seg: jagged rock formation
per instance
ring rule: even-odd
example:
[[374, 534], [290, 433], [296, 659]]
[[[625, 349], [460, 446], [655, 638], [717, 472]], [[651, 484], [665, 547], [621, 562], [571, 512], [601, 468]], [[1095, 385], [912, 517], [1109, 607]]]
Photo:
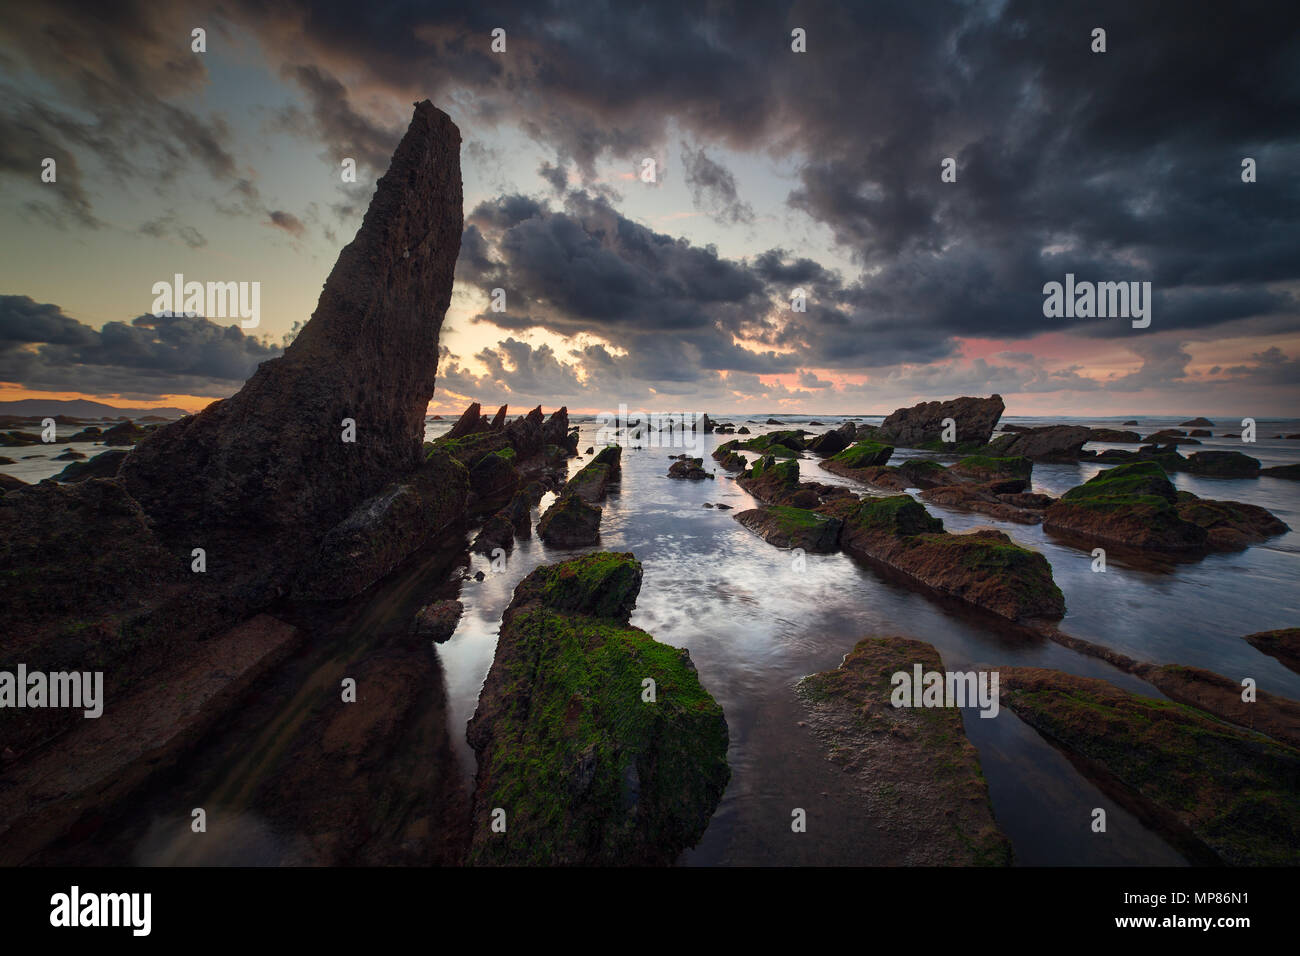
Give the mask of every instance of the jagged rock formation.
[[832, 456], [844, 450], [855, 440], [856, 432], [856, 426], [851, 422], [847, 422], [839, 427], [816, 437], [807, 443], [807, 449], [824, 457]]
[[[13, 621], [0, 666], [23, 660], [32, 668], [79, 669], [90, 663], [112, 672], [118, 690], [127, 690], [164, 663], [183, 659], [195, 641], [251, 615], [287, 592], [306, 567], [322, 568], [321, 544], [337, 526], [336, 540], [370, 513], [372, 529], [395, 529], [398, 515], [373, 506], [392, 483], [418, 479], [424, 418], [434, 387], [439, 330], [448, 304], [462, 229], [459, 132], [449, 118], [426, 101], [416, 106], [412, 121], [375, 193], [357, 236], [340, 254], [312, 318], [283, 356], [263, 364], [236, 395], [147, 434], [123, 460], [117, 477], [23, 488], [0, 496], [0, 599]], [[416, 536], [372, 541], [371, 554], [355, 563], [348, 583], [358, 590], [397, 559], [393, 549], [418, 546]], [[133, 439], [136, 427], [128, 422], [105, 431]], [[344, 418], [355, 422], [355, 442], [344, 441]], [[107, 452], [83, 466], [108, 469]], [[454, 501], [441, 514], [457, 514]]]
[[[416, 105], [413, 119], [375, 193], [355, 239], [341, 251], [311, 319], [281, 357], [265, 362], [237, 394], [157, 431], [124, 461], [120, 479], [154, 522], [163, 540], [179, 547], [206, 546], [217, 567], [256, 566], [259, 574], [294, 573], [295, 558], [312, 555], [327, 532], [396, 478], [412, 473], [420, 464], [425, 411], [434, 391], [439, 331], [449, 302], [462, 229], [462, 196], [459, 157], [460, 132], [447, 116], [426, 100]], [[344, 440], [348, 421], [355, 424], [355, 441]]]
[[602, 510], [596, 503], [604, 500], [610, 485], [618, 481], [621, 475], [621, 446], [611, 445], [605, 448], [590, 462], [567, 482], [552, 505], [539, 519], [537, 527], [539, 537], [548, 545], [561, 548], [574, 548], [593, 544], [599, 540], [599, 529]]
[[[728, 729], [721, 709], [701, 684], [687, 651], [655, 642], [649, 634], [627, 623], [643, 578], [641, 567], [632, 555], [600, 552], [534, 570], [517, 588], [503, 619], [496, 654], [466, 734], [478, 757], [469, 863], [483, 865], [667, 865], [701, 838], [728, 782]], [[504, 814], [505, 832], [492, 826], [497, 810]], [[653, 700], [647, 699], [647, 678], [654, 682]]]

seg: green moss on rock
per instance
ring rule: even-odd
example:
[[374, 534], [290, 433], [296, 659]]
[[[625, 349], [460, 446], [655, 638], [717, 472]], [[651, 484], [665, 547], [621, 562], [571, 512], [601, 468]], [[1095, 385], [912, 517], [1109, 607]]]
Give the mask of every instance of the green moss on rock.
[[[702, 686], [687, 651], [656, 642], [648, 633], [628, 625], [626, 615], [635, 599], [642, 570], [631, 554], [603, 554], [537, 569], [521, 584], [505, 617], [495, 659], [467, 735], [479, 758], [470, 862], [481, 865], [667, 865], [701, 838], [729, 780], [727, 726], [720, 707]], [[493, 812], [499, 807], [506, 815], [506, 832], [492, 831]], [[647, 678], [654, 682], [654, 701], [646, 700]], [[612, 600], [601, 596], [610, 590], [620, 595]]]
[[859, 441], [833, 456], [830, 460], [838, 463], [844, 467], [856, 469], [885, 465], [894, 452], [893, 446], [871, 441]]

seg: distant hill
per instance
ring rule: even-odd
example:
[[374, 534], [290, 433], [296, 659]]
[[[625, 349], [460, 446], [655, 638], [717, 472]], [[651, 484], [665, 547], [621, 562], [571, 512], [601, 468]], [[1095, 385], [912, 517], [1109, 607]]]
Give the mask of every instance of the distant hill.
[[0, 401], [0, 415], [32, 417], [61, 415], [79, 418], [115, 418], [124, 416], [134, 419], [150, 416], [171, 419], [180, 418], [190, 413], [174, 407], [152, 408], [119, 408], [103, 403], [87, 400], [26, 399], [14, 401]]

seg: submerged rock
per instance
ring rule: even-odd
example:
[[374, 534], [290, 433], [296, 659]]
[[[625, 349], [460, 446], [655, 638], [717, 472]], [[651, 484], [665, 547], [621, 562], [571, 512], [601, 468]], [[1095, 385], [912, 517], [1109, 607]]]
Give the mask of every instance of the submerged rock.
[[880, 865], [1005, 866], [1012, 862], [1011, 844], [997, 826], [976, 749], [966, 737], [960, 708], [893, 707], [891, 676], [900, 671], [910, 676], [918, 663], [926, 671], [943, 671], [942, 659], [930, 644], [901, 637], [864, 638], [847, 654], [838, 668], [801, 679], [796, 692], [809, 710], [812, 730], [826, 745], [827, 758], [858, 779], [862, 802], [861, 826], [882, 827], [897, 835], [895, 856], [869, 862]]
[[437, 643], [443, 643], [453, 635], [464, 610], [462, 603], [457, 600], [448, 599], [435, 602], [420, 608], [412, 622], [411, 631], [414, 636]]
[[[641, 584], [641, 567], [631, 554], [599, 553], [535, 569], [518, 587], [504, 615], [497, 651], [466, 735], [478, 758], [469, 863], [480, 865], [667, 865], [700, 840], [729, 780], [727, 726], [720, 707], [703, 687], [686, 651], [661, 644], [627, 621]], [[505, 814], [505, 832], [494, 832], [493, 819]]]

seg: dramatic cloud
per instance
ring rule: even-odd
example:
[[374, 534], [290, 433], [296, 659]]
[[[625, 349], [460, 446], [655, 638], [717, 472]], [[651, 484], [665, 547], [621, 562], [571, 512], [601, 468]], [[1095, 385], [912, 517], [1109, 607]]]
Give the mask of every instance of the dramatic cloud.
[[[1112, 342], [1142, 366], [1109, 379], [1106, 387], [1171, 391], [1195, 385], [1189, 342], [1259, 336], [1257, 354], [1288, 353], [1299, 329], [1300, 209], [1300, 7], [1245, 0], [1227, 12], [1215, 0], [1188, 0], [1176, 9], [1112, 0], [1083, 7], [1018, 0], [916, 0], [889, 4], [669, 2], [650, 8], [506, 0], [493, 6], [232, 0], [215, 17], [206, 5], [122, 5], [110, 11], [59, 0], [0, 24], [4, 54], [59, 92], [60, 106], [48, 107], [26, 89], [8, 88], [0, 115], [0, 173], [31, 178], [40, 153], [66, 157], [58, 191], [26, 198], [27, 215], [67, 227], [96, 225], [98, 212], [74, 158], [89, 148], [122, 177], [143, 149], [165, 176], [192, 165], [232, 190], [226, 208], [303, 236], [299, 218], [267, 208], [236, 161], [221, 114], [200, 115], [192, 97], [209, 79], [202, 60], [176, 41], [200, 21], [231, 46], [253, 37], [269, 71], [301, 100], [274, 110], [283, 129], [375, 172], [383, 168], [413, 100], [431, 95], [467, 132], [466, 158], [496, 183], [503, 156], [473, 142], [474, 131], [507, 130], [527, 147], [550, 201], [515, 194], [538, 184], [515, 184], [471, 213], [456, 277], [466, 290], [506, 289], [508, 310], [477, 315], [503, 332], [499, 345], [469, 360], [524, 387], [591, 388], [596, 381], [718, 395], [762, 387], [774, 399], [829, 394], [834, 374], [867, 376], [863, 389], [929, 381], [937, 396], [1004, 382], [1028, 392], [1092, 390], [1105, 376], [1069, 359], [1047, 366], [964, 360], [965, 342], [990, 339], [1030, 354], [1038, 337], [1063, 332], [1082, 356]], [[752, 254], [733, 258], [634, 221], [609, 182], [680, 143], [681, 182], [712, 229], [733, 230]], [[1152, 282], [1155, 301], [1149, 330], [1117, 320], [1044, 318], [1042, 285], [1070, 273], [1084, 280]], [[845, 275], [787, 236], [752, 191], [739, 188], [740, 163], [781, 169], [783, 213], [833, 242]], [[1292, 374], [1287, 361], [1244, 363], [1225, 359], [1214, 381], [1236, 380], [1239, 365], [1256, 381]], [[519, 351], [532, 328], [573, 339], [575, 355]], [[356, 216], [367, 190], [342, 186], [334, 213]], [[508, 53], [490, 52], [491, 30], [507, 29]], [[807, 30], [807, 53], [790, 51], [792, 27]], [[1091, 52], [1091, 30], [1106, 27], [1108, 52]], [[1257, 182], [1241, 181], [1244, 158], [1256, 161]], [[795, 288], [805, 293], [806, 312], [788, 308]], [[955, 161], [955, 183], [939, 177], [947, 158]]]
[[261, 362], [280, 355], [280, 349], [244, 334], [240, 327], [219, 325], [202, 317], [141, 315], [130, 322], [108, 322], [98, 331], [64, 314], [57, 305], [36, 302], [25, 296], [0, 295], [0, 380], [37, 390], [113, 393], [140, 400], [152, 400], [168, 394], [187, 394], [219, 397], [233, 393]]

